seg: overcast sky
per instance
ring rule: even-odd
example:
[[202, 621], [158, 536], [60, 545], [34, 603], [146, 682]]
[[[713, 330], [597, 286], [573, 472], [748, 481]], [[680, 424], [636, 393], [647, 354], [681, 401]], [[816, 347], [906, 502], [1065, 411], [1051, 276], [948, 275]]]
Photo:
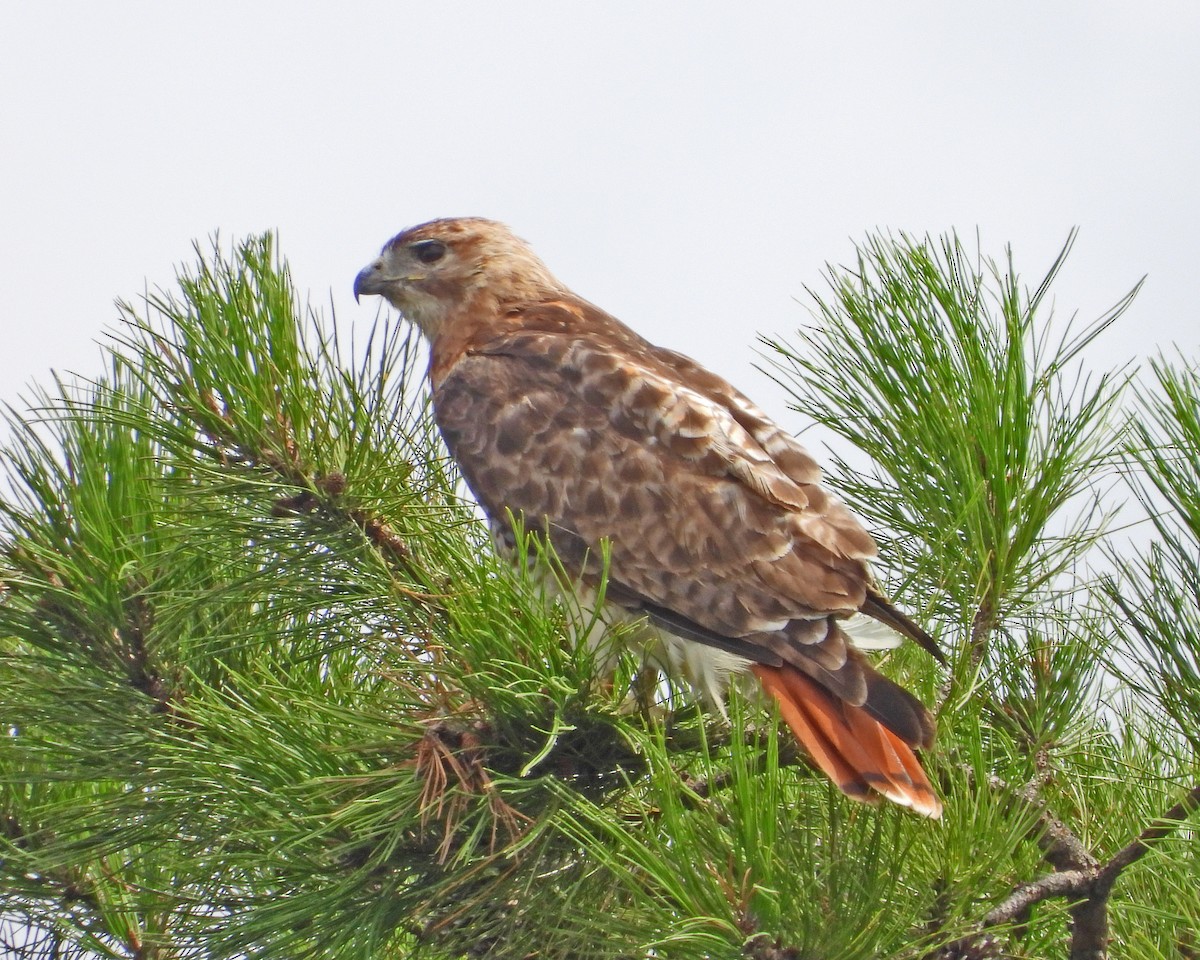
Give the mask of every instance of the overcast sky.
[[0, 288], [5, 346], [0, 353], [0, 399], [11, 401], [52, 368], [95, 375], [102, 367], [95, 342], [117, 317], [112, 302], [170, 282], [194, 240], [277, 229], [299, 287], [346, 319], [371, 320], [376, 304], [354, 305], [353, 276], [401, 228], [436, 216], [481, 215], [502, 219], [533, 244], [560, 278], [652, 339], [691, 354], [735, 381], [793, 429], [802, 427], [776, 388], [754, 369], [757, 333], [786, 334], [809, 319], [797, 298], [872, 229], [981, 234], [984, 250], [999, 257], [1009, 242], [1027, 282], [1037, 281], [1074, 224], [1083, 231], [1055, 298], [1060, 315], [1096, 316], [1148, 273], [1147, 288], [1096, 359], [1114, 363], [1177, 343], [1191, 358], [1200, 354], [1195, 278], [1200, 260], [1200, 3], [1078, 2], [958, 3], [542, 2], [206, 3], [2, 3], [0, 10]]

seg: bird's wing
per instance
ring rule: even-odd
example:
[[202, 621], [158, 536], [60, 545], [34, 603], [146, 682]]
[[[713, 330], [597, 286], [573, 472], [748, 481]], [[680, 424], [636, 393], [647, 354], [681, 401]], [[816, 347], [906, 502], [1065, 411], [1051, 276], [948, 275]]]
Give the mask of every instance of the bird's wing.
[[865, 602], [869, 575], [864, 561], [874, 554], [874, 543], [839, 502], [814, 482], [790, 476], [722, 403], [653, 355], [578, 329], [569, 332], [522, 329], [469, 345], [441, 379], [433, 397], [437, 421], [472, 490], [494, 518], [511, 511], [532, 527], [546, 520], [560, 554], [590, 550], [598, 557], [601, 539], [611, 541], [610, 576], [633, 600], [657, 607], [721, 637], [740, 639], [781, 630], [788, 622], [854, 612]]

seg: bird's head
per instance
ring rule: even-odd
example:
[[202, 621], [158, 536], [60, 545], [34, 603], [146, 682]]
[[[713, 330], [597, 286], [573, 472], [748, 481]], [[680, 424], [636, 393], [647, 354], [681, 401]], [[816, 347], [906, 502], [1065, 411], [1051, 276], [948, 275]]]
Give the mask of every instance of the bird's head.
[[439, 219], [404, 230], [385, 244], [379, 256], [358, 274], [353, 285], [356, 300], [362, 295], [381, 295], [432, 340], [458, 315], [482, 308], [494, 309], [503, 303], [544, 298], [565, 290], [530, 248], [501, 223], [480, 218]]

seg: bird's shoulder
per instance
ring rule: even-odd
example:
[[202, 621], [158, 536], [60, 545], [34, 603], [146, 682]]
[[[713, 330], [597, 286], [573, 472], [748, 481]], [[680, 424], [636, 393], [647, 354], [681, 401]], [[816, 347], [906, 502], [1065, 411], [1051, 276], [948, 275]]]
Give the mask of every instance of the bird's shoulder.
[[867, 557], [875, 555], [874, 541], [838, 500], [820, 484], [821, 470], [804, 447], [726, 380], [685, 355], [652, 344], [612, 316], [578, 297], [565, 297], [513, 304], [466, 340], [435, 390], [435, 407], [442, 406], [442, 427], [470, 429], [470, 419], [485, 416], [480, 398], [509, 409], [494, 418], [518, 429], [522, 415], [546, 420], [552, 409], [559, 422], [612, 430], [637, 444], [643, 455], [653, 455], [695, 475], [733, 480], [749, 495], [812, 518], [823, 530], [819, 538], [844, 555]]
[[556, 368], [569, 379], [589, 380], [590, 392], [599, 403], [634, 391], [633, 406], [648, 412], [681, 403], [691, 409], [679, 425], [682, 430], [697, 426], [690, 421], [706, 409], [732, 421], [794, 483], [815, 484], [821, 480], [821, 468], [803, 445], [728, 381], [685, 354], [653, 344], [608, 313], [581, 298], [570, 296], [551, 300], [514, 305], [507, 314], [508, 324], [499, 324], [466, 347], [465, 354], [511, 355]]

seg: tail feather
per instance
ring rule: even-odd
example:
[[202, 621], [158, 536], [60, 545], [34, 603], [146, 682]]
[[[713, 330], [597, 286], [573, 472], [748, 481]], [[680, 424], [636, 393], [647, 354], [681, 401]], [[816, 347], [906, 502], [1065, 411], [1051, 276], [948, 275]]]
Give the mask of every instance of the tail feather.
[[810, 677], [788, 665], [778, 667], [756, 664], [752, 669], [764, 687], [779, 703], [781, 715], [814, 762], [842, 792], [853, 798], [871, 802], [882, 796], [931, 818], [940, 818], [942, 807], [911, 746], [863, 709], [838, 699]]
[[783, 680], [784, 671], [779, 668], [755, 666], [754, 671], [766, 689], [776, 697], [783, 718], [818, 767], [847, 795], [865, 802], [873, 802], [874, 796], [870, 787], [834, 743], [829, 740], [814, 716], [795, 701]]
[[899, 803], [905, 803], [904, 795], [897, 792], [892, 785], [907, 779], [903, 766], [882, 736], [880, 724], [858, 709], [846, 709], [845, 702], [839, 700], [802, 673], [785, 669], [780, 671], [780, 676], [793, 704], [803, 705], [823, 738], [823, 744], [831, 746], [850, 769], [854, 777], [871, 789]]
[[940, 663], [945, 665], [947, 661], [945, 655], [934, 639], [923, 629], [881, 595], [873, 591], [869, 591], [861, 611], [917, 643], [933, 656]]

